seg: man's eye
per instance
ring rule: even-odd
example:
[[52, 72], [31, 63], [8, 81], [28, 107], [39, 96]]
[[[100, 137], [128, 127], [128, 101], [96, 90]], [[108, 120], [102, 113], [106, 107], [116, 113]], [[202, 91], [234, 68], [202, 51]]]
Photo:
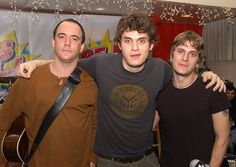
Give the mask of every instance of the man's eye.
[[65, 37], [61, 35], [57, 37], [60, 39], [64, 39]]
[[140, 44], [143, 44], [147, 41], [144, 39], [142, 39], [138, 41]]
[[79, 38], [75, 37], [71, 39], [74, 41], [79, 41]]
[[132, 41], [129, 39], [124, 39], [125, 44], [126, 43], [130, 43]]
[[177, 50], [177, 53], [183, 53], [183, 50]]
[[197, 55], [197, 53], [190, 53], [191, 58], [192, 57], [196, 57]]

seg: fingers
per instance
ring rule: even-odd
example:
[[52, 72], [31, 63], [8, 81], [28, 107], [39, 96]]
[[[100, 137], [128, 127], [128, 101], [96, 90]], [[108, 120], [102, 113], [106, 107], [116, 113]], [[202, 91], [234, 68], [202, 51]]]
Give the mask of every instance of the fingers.
[[210, 71], [206, 72], [205, 71], [205, 75], [203, 75], [203, 81], [205, 82], [210, 80], [211, 81], [207, 84], [206, 88], [209, 88], [214, 85], [217, 81], [218, 76], [212, 72]]
[[215, 82], [216, 82], [218, 76], [214, 73], [211, 71], [205, 71], [203, 74], [202, 72], [203, 82], [205, 82], [209, 80], [214, 81], [210, 83], [212, 84], [209, 86], [209, 87], [213, 85], [214, 83]]
[[21, 74], [25, 74], [22, 72], [22, 64], [20, 64], [19, 66], [18, 64], [17, 71], [17, 76], [21, 77], [25, 77]]
[[223, 80], [220, 79], [220, 77], [218, 77], [217, 83], [215, 87], [214, 86], [213, 91], [219, 90], [217, 91], [221, 92], [223, 92], [221, 91], [226, 92], [226, 86], [223, 81]]
[[213, 90], [213, 91], [217, 91], [218, 90], [220, 92], [226, 92], [226, 87], [223, 80], [221, 80], [221, 79], [218, 75], [216, 78], [212, 78], [212, 80], [207, 84], [206, 88], [209, 88], [214, 85]]
[[32, 71], [36, 68], [34, 67], [30, 67], [30, 68], [24, 63], [23, 63], [19, 65], [17, 69], [17, 75], [20, 77], [26, 78], [30, 78]]
[[214, 79], [212, 78], [208, 84], [206, 86], [207, 89], [214, 85], [216, 82], [216, 78]]
[[222, 85], [221, 79], [218, 77], [217, 77], [215, 85], [213, 89], [213, 91], [215, 91], [219, 89], [219, 92], [221, 92], [223, 88]]
[[[203, 82], [207, 82], [208, 80], [212, 78], [212, 75], [206, 75], [206, 73], [204, 73], [202, 74], [203, 80]], [[208, 71], [208, 73], [209, 73], [209, 72]]]
[[28, 69], [23, 71], [26, 77], [26, 78], [30, 78], [32, 73], [35, 68], [30, 68]]
[[19, 74], [20, 76], [25, 78], [29, 78], [27, 72], [28, 72], [27, 68], [26, 70], [24, 66], [20, 66]]
[[223, 80], [221, 80], [221, 78], [217, 75], [211, 71], [207, 71], [203, 73], [202, 72], [203, 82], [210, 81], [206, 86], [207, 89], [213, 86], [214, 86], [213, 89], [213, 91], [217, 91], [218, 90], [220, 92], [224, 91], [225, 93], [226, 91], [226, 87]]

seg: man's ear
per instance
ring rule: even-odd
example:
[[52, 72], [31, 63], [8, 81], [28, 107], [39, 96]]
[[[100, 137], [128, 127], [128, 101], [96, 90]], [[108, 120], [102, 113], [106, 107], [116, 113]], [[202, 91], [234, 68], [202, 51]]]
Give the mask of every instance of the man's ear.
[[173, 53], [170, 53], [169, 62], [172, 62], [173, 60]]
[[82, 52], [85, 46], [84, 42], [81, 46], [80, 50], [80, 54]]
[[55, 40], [53, 38], [51, 42], [53, 49], [55, 46]]
[[172, 58], [173, 57], [170, 57], [168, 62], [170, 66], [171, 65], [172, 66], [173, 65]]
[[149, 51], [151, 51], [153, 49], [154, 45], [152, 42], [150, 45]]
[[118, 45], [118, 46], [121, 51], [121, 46], [119, 42]]

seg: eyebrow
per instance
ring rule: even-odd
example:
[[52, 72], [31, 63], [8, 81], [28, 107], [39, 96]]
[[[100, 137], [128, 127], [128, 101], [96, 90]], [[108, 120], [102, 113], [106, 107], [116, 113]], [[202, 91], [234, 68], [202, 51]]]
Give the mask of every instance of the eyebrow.
[[[75, 35], [71, 35], [71, 37], [75, 37], [79, 39], [81, 39], [79, 36]], [[65, 35], [66, 37], [66, 34], [64, 33], [58, 33], [57, 36], [61, 35]]]
[[[180, 50], [184, 50], [187, 51], [183, 48], [178, 46], [178, 48], [177, 46], [175, 50], [182, 49]], [[199, 51], [195, 50], [189, 50], [189, 52], [199, 53]]]
[[[132, 39], [133, 41], [133, 38], [131, 37], [125, 36], [122, 38], [127, 39]], [[141, 37], [136, 40], [145, 39], [149, 39], [146, 37]]]

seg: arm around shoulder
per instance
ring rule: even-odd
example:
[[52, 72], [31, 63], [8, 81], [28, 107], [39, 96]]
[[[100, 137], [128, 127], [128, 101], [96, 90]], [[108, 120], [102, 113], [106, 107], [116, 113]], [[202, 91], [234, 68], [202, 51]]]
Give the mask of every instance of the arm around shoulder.
[[219, 76], [211, 71], [204, 71], [201, 75], [203, 78], [203, 82], [205, 82], [209, 80], [211, 81], [207, 84], [206, 88], [211, 88], [209, 87], [214, 86], [213, 90], [215, 91], [218, 90], [220, 92], [224, 91], [224, 92], [226, 91], [226, 87], [223, 80], [222, 79], [221, 80]]
[[17, 71], [17, 75], [20, 77], [26, 78], [30, 78], [31, 76], [31, 74], [38, 66], [46, 64], [51, 62], [55, 60], [33, 60], [31, 61], [25, 62], [20, 64], [18, 67]]

